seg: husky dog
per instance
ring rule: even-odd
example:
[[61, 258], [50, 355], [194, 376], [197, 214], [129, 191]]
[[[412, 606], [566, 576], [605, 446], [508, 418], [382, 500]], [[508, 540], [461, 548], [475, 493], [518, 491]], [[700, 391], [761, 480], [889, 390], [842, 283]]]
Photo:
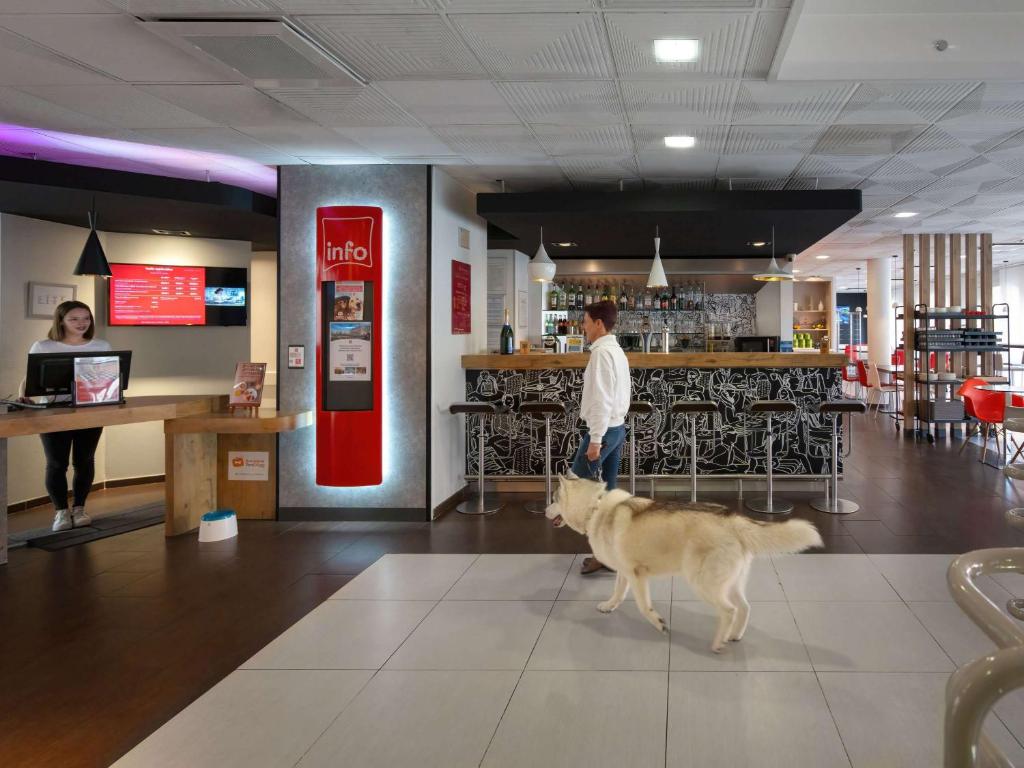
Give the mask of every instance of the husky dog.
[[545, 515], [559, 527], [566, 525], [587, 537], [595, 557], [617, 573], [613, 595], [596, 608], [605, 614], [618, 608], [631, 587], [638, 609], [658, 631], [666, 631], [666, 621], [652, 608], [648, 578], [679, 573], [685, 577], [698, 595], [717, 610], [719, 622], [710, 650], [719, 654], [728, 640], [740, 641], [748, 624], [750, 605], [744, 596], [752, 559], [756, 554], [793, 553], [824, 544], [815, 526], [801, 519], [767, 523], [730, 513], [722, 505], [709, 503], [657, 502], [632, 495], [621, 489], [607, 491], [604, 483], [577, 477], [571, 473], [559, 477], [559, 491]]

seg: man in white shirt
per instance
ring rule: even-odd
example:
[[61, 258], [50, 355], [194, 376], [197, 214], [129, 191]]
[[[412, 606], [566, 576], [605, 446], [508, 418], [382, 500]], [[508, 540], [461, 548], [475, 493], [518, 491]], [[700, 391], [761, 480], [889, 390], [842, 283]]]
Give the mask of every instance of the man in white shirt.
[[[616, 488], [618, 471], [625, 435], [625, 420], [631, 400], [631, 382], [628, 361], [615, 336], [611, 333], [617, 320], [617, 308], [613, 302], [604, 301], [592, 304], [585, 308], [583, 329], [590, 346], [590, 359], [584, 373], [584, 383], [580, 412], [580, 416], [587, 426], [572, 465], [572, 470], [577, 476], [603, 479], [609, 490]], [[594, 573], [606, 567], [592, 556], [584, 560], [582, 570], [584, 574]]]

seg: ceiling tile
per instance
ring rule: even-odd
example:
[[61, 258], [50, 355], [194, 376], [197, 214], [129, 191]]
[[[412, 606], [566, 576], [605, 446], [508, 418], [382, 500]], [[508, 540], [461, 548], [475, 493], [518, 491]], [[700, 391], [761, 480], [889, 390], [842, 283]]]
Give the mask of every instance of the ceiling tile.
[[751, 9], [757, 7], [759, 0], [597, 0], [603, 7], [610, 10], [692, 10], [703, 11], [719, 9]]
[[64, 56], [125, 81], [135, 83], [222, 82], [226, 79], [223, 71], [190, 55], [142, 28], [131, 17], [123, 15], [70, 15], [32, 15], [0, 17], [1, 26], [49, 48], [60, 51]]
[[[687, 127], [675, 124], [668, 126], [632, 126], [634, 143], [638, 152], [656, 151], [679, 156], [691, 156], [709, 154], [717, 156], [724, 151], [729, 130], [727, 126], [695, 126]], [[695, 147], [687, 149], [674, 149], [666, 147], [664, 138], [671, 135], [689, 135], [695, 138]]]
[[341, 59], [370, 80], [408, 80], [478, 78], [485, 74], [472, 54], [454, 31], [438, 16], [403, 15], [328, 16], [298, 16], [296, 22]]
[[464, 126], [443, 126], [435, 129], [438, 135], [456, 152], [476, 162], [495, 164], [505, 164], [494, 160], [494, 158], [508, 158], [547, 159], [547, 154], [527, 127], [522, 126], [466, 125]]
[[632, 138], [628, 129], [623, 125], [582, 127], [577, 127], [546, 125], [537, 125], [533, 127], [538, 140], [548, 154], [555, 156], [578, 155], [597, 153], [608, 155], [618, 155], [631, 154], [633, 150]]
[[237, 126], [237, 130], [245, 135], [281, 152], [298, 157], [307, 156], [342, 156], [346, 155], [361, 156], [377, 154], [373, 149], [362, 146], [361, 143], [322, 126], [312, 123], [304, 123], [285, 126], [267, 126], [263, 125]]
[[785, 189], [790, 190], [842, 189], [854, 188], [863, 179], [858, 176], [827, 176], [817, 177], [799, 176], [793, 175], [788, 180]]
[[746, 78], [757, 78], [762, 79], [767, 77], [778, 48], [788, 15], [788, 11], [775, 11], [757, 14], [743, 74]]
[[502, 79], [610, 77], [612, 73], [610, 57], [605, 47], [605, 38], [598, 16], [590, 13], [563, 14], [559, 13], [537, 13], [533, 14], [490, 14], [454, 15], [450, 17], [474, 52], [493, 75]]
[[983, 116], [994, 122], [999, 121], [1005, 124], [1020, 124], [1024, 119], [1024, 82], [986, 82], [973, 90], [953, 108], [943, 116], [942, 122], [972, 122]]
[[741, 123], [788, 125], [832, 123], [857, 86], [852, 83], [838, 84], [792, 83], [745, 81], [739, 87], [734, 104], [733, 121]]
[[4, 0], [3, 7], [3, 14], [57, 14], [80, 13], [105, 14], [116, 13], [116, 9], [102, 0]]
[[270, 0], [288, 14], [369, 14], [432, 13], [436, 10], [431, 0]]
[[10, 32], [0, 30], [0, 85], [50, 85], [101, 84], [113, 82], [110, 78], [74, 63]]
[[419, 126], [419, 122], [372, 88], [357, 86], [329, 86], [322, 85], [315, 87], [284, 87], [259, 89], [265, 94], [324, 126], [331, 127], [402, 127]]
[[500, 82], [495, 84], [511, 108], [528, 123], [545, 123], [559, 125], [579, 125], [623, 123], [624, 115], [615, 84], [609, 81], [560, 81], [556, 82]]
[[274, 149], [231, 128], [222, 127], [206, 128], [149, 129], [138, 132], [143, 141], [161, 145], [236, 156], [271, 165], [279, 164], [293, 160], [292, 156]]
[[906, 124], [935, 122], [959, 103], [972, 91], [978, 87], [977, 81], [928, 83], [920, 81], [903, 83], [874, 82], [861, 84], [840, 115], [836, 122], [862, 124]]
[[741, 154], [752, 153], [765, 154], [773, 152], [810, 152], [824, 129], [818, 126], [767, 126], [744, 125], [731, 127], [724, 154]]
[[[737, 77], [743, 74], [749, 47], [749, 39], [754, 20], [750, 14], [723, 13], [632, 13], [628, 14], [606, 13], [605, 19], [617, 71], [621, 77], [630, 78], [638, 77], [651, 78], [655, 77], [678, 78], [682, 75], [689, 77]], [[660, 62], [655, 59], [653, 48], [655, 40], [663, 38], [699, 39], [700, 43], [700, 54], [696, 62], [671, 63]]]
[[564, 157], [556, 159], [557, 164], [571, 181], [599, 181], [616, 182], [620, 180], [633, 179], [637, 178], [639, 174], [636, 163], [632, 156], [610, 157], [599, 157], [585, 156], [583, 157]]
[[777, 190], [781, 190], [785, 188], [788, 179], [784, 176], [779, 178], [744, 178], [740, 177], [732, 178], [719, 178], [716, 186], [718, 190], [726, 191], [731, 190], [766, 191]]
[[130, 85], [123, 84], [101, 85], [45, 86], [31, 86], [19, 89], [69, 110], [128, 129], [210, 127], [214, 124], [203, 117], [171, 104]]
[[119, 6], [124, 7], [127, 12], [136, 17], [180, 17], [197, 18], [208, 17], [249, 16], [261, 13], [276, 12], [279, 8], [270, 0], [115, 0]]
[[732, 111], [738, 84], [732, 81], [693, 83], [640, 82], [625, 81], [621, 85], [625, 105], [630, 122], [634, 124], [655, 124], [659, 125], [677, 122], [684, 124], [718, 124], [728, 122]]
[[508, 105], [496, 86], [488, 80], [439, 81], [395, 81], [374, 83], [378, 88], [386, 93], [413, 115], [428, 125], [448, 125], [521, 124], [520, 120]]
[[247, 85], [156, 85], [138, 86], [148, 93], [221, 125], [242, 125], [272, 127], [307, 123], [306, 119], [268, 96]]
[[716, 181], [713, 177], [696, 177], [694, 178], [645, 178], [645, 188], [654, 189], [670, 192], [707, 191], [715, 189]]
[[595, 10], [594, 0], [516, 0], [514, 4], [504, 0], [435, 0], [440, 10], [449, 13], [506, 13], [510, 10], [526, 12], [583, 11]]
[[832, 125], [820, 137], [813, 150], [814, 154], [874, 156], [898, 152], [924, 132], [927, 126], [923, 125], [847, 125]]
[[765, 154], [749, 153], [734, 155], [723, 155], [720, 159], [717, 171], [718, 175], [723, 178], [736, 177], [759, 178], [764, 177], [776, 177], [785, 179], [796, 169], [803, 157], [801, 153], [785, 152], [774, 152]]
[[426, 128], [396, 128], [338, 128], [337, 132], [365, 147], [372, 153], [382, 156], [451, 156], [459, 153]]
[[651, 177], [665, 177], [669, 176], [696, 177], [715, 176], [720, 156], [713, 153], [704, 153], [692, 154], [688, 152], [661, 149], [663, 150], [638, 151], [637, 156], [638, 164], [644, 178]]
[[99, 136], [116, 136], [125, 133], [124, 129], [119, 128], [104, 120], [89, 117], [10, 87], [0, 87], [0, 122], [38, 128], [88, 134]]

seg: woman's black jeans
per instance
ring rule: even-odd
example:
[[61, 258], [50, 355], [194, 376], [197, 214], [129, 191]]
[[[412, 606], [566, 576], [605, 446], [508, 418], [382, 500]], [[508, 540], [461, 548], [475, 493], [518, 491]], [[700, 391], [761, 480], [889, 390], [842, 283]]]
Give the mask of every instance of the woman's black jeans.
[[74, 467], [74, 475], [72, 487], [75, 506], [84, 506], [93, 482], [95, 473], [95, 453], [102, 431], [102, 427], [40, 434], [46, 458], [45, 487], [56, 510], [67, 509], [68, 492], [67, 473], [70, 458]]

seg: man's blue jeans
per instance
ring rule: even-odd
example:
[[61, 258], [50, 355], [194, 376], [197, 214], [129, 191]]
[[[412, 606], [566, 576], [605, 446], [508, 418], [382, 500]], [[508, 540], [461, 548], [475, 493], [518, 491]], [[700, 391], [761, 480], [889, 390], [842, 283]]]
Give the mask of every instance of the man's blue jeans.
[[595, 462], [588, 461], [586, 456], [590, 441], [589, 432], [583, 433], [580, 445], [570, 468], [578, 476], [582, 478], [597, 479], [599, 468], [601, 478], [606, 484], [608, 490], [616, 489], [617, 485], [617, 475], [625, 438], [625, 424], [608, 428], [603, 438], [599, 457]]

